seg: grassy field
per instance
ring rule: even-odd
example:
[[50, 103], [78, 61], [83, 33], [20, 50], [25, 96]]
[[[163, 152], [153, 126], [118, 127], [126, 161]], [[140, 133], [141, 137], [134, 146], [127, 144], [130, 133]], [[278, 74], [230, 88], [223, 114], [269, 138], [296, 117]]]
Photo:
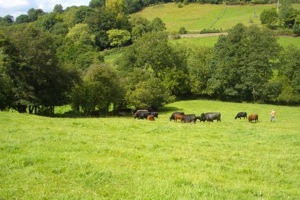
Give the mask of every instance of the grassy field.
[[182, 8], [178, 8], [175, 3], [169, 3], [156, 6], [148, 7], [136, 14], [150, 20], [156, 17], [161, 18], [166, 25], [168, 31], [178, 31], [181, 27], [185, 27], [186, 31], [199, 31], [205, 29], [217, 29], [226, 30], [231, 28], [238, 23], [242, 23], [245, 25], [255, 24], [260, 25], [259, 15], [264, 9], [268, 9], [277, 6], [275, 5], [255, 5], [235, 6], [217, 5], [207, 4], [191, 3], [187, 5]]
[[[175, 40], [171, 40], [169, 41], [173, 44], [185, 45], [190, 47], [195, 46], [213, 46], [217, 43], [218, 39], [219, 36], [211, 36], [213, 37], [208, 37], [190, 38], [183, 38]], [[291, 37], [279, 36], [278, 38], [278, 42], [281, 46], [286, 47], [290, 45], [293, 45], [300, 49], [300, 37]]]
[[[300, 140], [299, 107], [292, 107], [257, 104], [240, 104], [215, 101], [194, 100], [176, 102], [165, 106], [158, 119], [154, 122], [143, 120], [136, 120], [131, 117], [123, 118], [119, 117], [101, 118], [52, 118], [8, 112], [0, 112], [0, 199], [160, 199], [299, 199], [300, 193]], [[220, 111], [222, 115], [222, 122], [189, 124], [170, 122], [169, 117], [172, 112], [180, 110], [189, 113], [199, 114], [208, 111]], [[246, 120], [234, 120], [234, 115], [240, 111], [246, 111], [250, 113], [259, 113], [259, 123], [250, 123]], [[277, 112], [277, 120], [274, 124], [269, 121], [269, 113], [273, 107]]]

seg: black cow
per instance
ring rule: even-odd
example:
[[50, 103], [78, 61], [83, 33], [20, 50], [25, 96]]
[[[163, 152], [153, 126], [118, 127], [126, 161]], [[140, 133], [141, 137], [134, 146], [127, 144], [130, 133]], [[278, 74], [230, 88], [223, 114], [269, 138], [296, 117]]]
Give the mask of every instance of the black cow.
[[170, 121], [173, 120], [175, 121], [175, 114], [184, 115], [184, 112], [176, 112], [172, 113], [172, 115], [170, 117]]
[[201, 121], [199, 122], [203, 121], [203, 122], [207, 121], [212, 122], [215, 120], [219, 121], [218, 122], [220, 121], [221, 123], [221, 113], [217, 112], [210, 112], [206, 113], [203, 113], [197, 118]]
[[184, 115], [184, 122], [187, 123], [191, 123], [192, 122], [196, 123], [197, 118], [195, 114], [186, 114], [188, 115]]
[[247, 117], [247, 112], [241, 112], [237, 113], [237, 115], [235, 117], [235, 119], [239, 118], [239, 119], [243, 118], [246, 119]]
[[147, 119], [148, 115], [149, 115], [152, 113], [147, 110], [137, 110], [135, 114], [134, 115], [134, 120], [135, 118], [142, 119]]
[[151, 112], [150, 114], [157, 118], [158, 118], [158, 112]]

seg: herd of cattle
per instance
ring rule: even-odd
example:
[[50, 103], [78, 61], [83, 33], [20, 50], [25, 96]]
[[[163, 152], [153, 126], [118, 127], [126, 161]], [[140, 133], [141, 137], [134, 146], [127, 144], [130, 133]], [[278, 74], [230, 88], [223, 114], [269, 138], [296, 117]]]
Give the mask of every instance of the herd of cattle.
[[[204, 121], [213, 122], [215, 119], [217, 122], [221, 122], [221, 113], [219, 112], [211, 112], [203, 113], [198, 116], [194, 114], [186, 114], [183, 112], [173, 112], [171, 116], [170, 117], [170, 121], [174, 120], [175, 122], [180, 121], [186, 123], [196, 123], [197, 119], [201, 122], [206, 122]], [[155, 121], [155, 118], [158, 118], [158, 112], [154, 112], [147, 110], [137, 110], [134, 115], [134, 119], [146, 119], [151, 121]], [[248, 116], [248, 121], [251, 122], [258, 122], [258, 115], [256, 114], [252, 114]], [[235, 119], [239, 118], [239, 119], [243, 118], [246, 119], [247, 117], [247, 113], [245, 112], [239, 112], [235, 117]]]

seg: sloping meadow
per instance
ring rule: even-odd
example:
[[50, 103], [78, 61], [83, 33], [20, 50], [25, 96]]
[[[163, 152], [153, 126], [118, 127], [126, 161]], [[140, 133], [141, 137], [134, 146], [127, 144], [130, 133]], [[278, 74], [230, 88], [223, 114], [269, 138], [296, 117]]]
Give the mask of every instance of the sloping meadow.
[[[52, 118], [7, 112], [0, 112], [0, 187], [0, 199], [184, 199], [299, 199], [300, 177], [300, 142], [299, 107], [290, 107], [259, 104], [229, 103], [214, 101], [195, 100], [176, 102], [165, 106], [155, 121], [139, 120], [132, 117], [86, 118]], [[203, 112], [222, 112], [221, 122], [198, 122], [192, 124], [170, 121], [169, 117], [173, 111], [182, 111], [186, 113], [199, 115]], [[258, 113], [260, 120], [256, 123], [250, 123], [245, 119], [234, 119], [236, 112]], [[273, 108], [277, 112], [276, 123], [270, 123], [269, 114]]]

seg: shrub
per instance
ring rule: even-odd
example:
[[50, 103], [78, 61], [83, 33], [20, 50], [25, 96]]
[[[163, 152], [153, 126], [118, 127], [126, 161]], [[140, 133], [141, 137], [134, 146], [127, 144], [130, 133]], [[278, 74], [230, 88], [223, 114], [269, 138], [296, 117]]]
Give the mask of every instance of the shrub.
[[179, 30], [179, 34], [186, 34], [187, 32], [185, 28], [183, 27], [182, 26]]

